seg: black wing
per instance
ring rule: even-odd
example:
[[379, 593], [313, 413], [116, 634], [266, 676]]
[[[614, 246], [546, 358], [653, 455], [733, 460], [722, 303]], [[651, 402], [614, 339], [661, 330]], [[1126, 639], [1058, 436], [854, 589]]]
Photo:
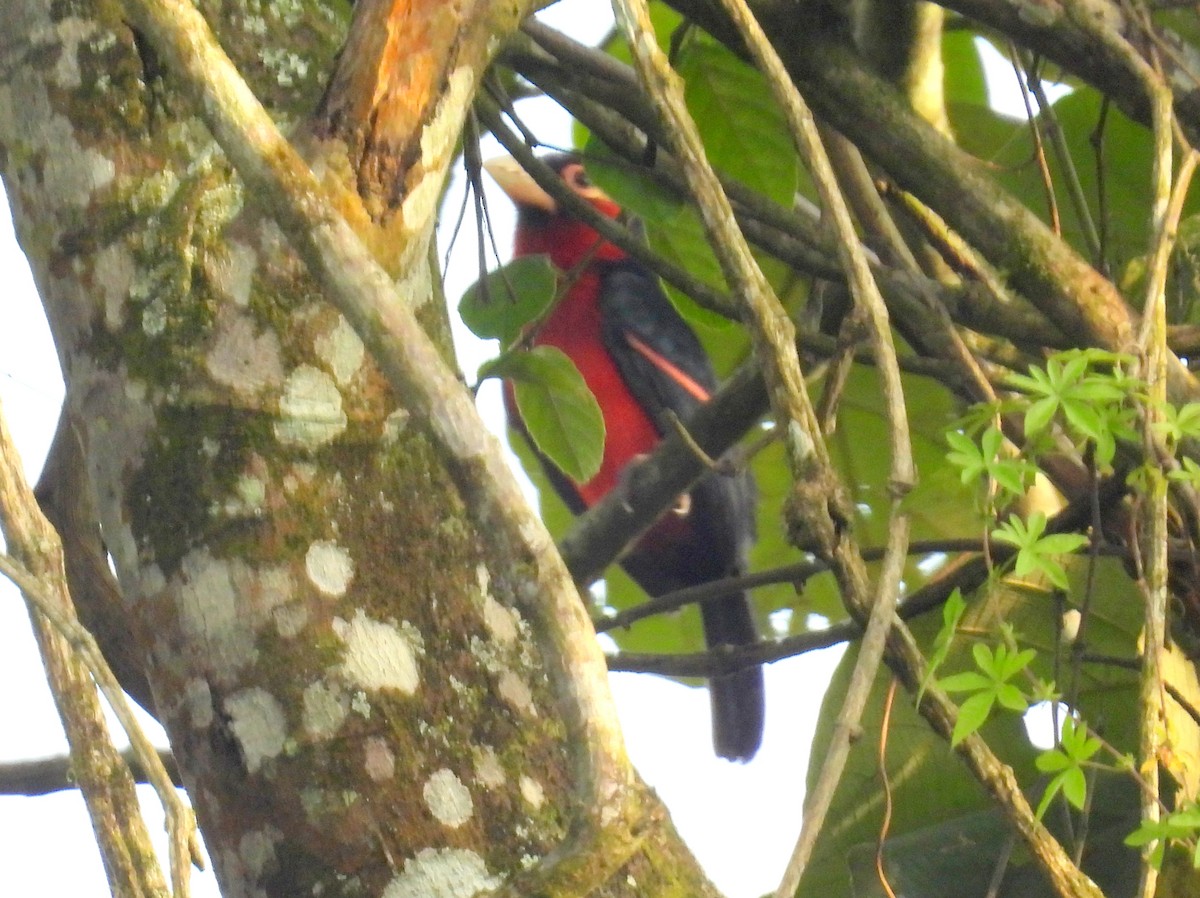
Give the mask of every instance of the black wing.
[[[632, 394], [649, 413], [661, 435], [671, 431], [668, 411], [684, 423], [718, 386], [710, 360], [696, 336], [664, 294], [656, 278], [638, 262], [627, 260], [605, 266], [601, 284], [602, 331], [604, 343]], [[693, 488], [691, 515], [699, 529], [693, 541], [694, 558], [680, 559], [680, 564], [659, 564], [658, 571], [677, 571], [687, 582], [654, 583], [655, 576], [637, 570], [635, 577], [652, 595], [744, 571], [748, 550], [754, 539], [754, 485], [748, 474], [732, 476], [714, 473]]]
[[[630, 391], [651, 416], [660, 434], [669, 433], [668, 411], [684, 423], [716, 388], [716, 376], [699, 340], [666, 297], [654, 276], [637, 262], [627, 261], [609, 266], [601, 277], [602, 338]], [[630, 575], [652, 596], [744, 572], [755, 529], [754, 483], [746, 471], [732, 476], [712, 472], [691, 490], [686, 538], [639, 543], [621, 562]], [[764, 682], [761, 668], [751, 667], [710, 679], [714, 748], [721, 757], [748, 761], [760, 746], [764, 717]], [[748, 595], [740, 593], [704, 602], [700, 609], [708, 647], [747, 645], [756, 641], [756, 628]]]
[[710, 361], [695, 334], [664, 294], [656, 278], [638, 262], [626, 260], [605, 266], [602, 276], [600, 297], [604, 343], [634, 396], [655, 421], [660, 433], [665, 434], [670, 426], [663, 415], [668, 410], [684, 420], [716, 389], [717, 381]]

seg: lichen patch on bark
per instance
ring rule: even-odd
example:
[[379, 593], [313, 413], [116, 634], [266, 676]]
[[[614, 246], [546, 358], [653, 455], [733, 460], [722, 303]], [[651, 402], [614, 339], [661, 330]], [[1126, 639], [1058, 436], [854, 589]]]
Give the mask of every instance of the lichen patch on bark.
[[488, 745], [475, 748], [475, 779], [489, 789], [499, 789], [504, 785], [506, 778], [504, 769], [493, 747]]
[[328, 331], [317, 338], [314, 345], [317, 354], [328, 367], [339, 385], [346, 386], [362, 367], [365, 359], [365, 348], [361, 339], [342, 315], [338, 315], [336, 324]]
[[434, 772], [424, 784], [422, 794], [429, 811], [439, 822], [450, 828], [459, 828], [473, 816], [474, 806], [470, 791], [454, 772], [447, 768], [443, 768]]
[[405, 862], [403, 871], [394, 877], [383, 892], [383, 898], [471, 898], [480, 892], [493, 890], [502, 884], [502, 878], [491, 874], [481, 856], [472, 850], [450, 848], [438, 849], [426, 848]]
[[288, 375], [279, 404], [281, 418], [274, 425], [275, 435], [282, 443], [317, 448], [333, 441], [345, 430], [348, 422], [340, 392], [331, 375], [311, 365], [300, 365]]
[[530, 717], [537, 717], [538, 713], [533, 700], [532, 692], [526, 682], [518, 675], [510, 669], [505, 669], [500, 674], [497, 685], [498, 691], [503, 699], [516, 710]]
[[343, 690], [322, 681], [309, 684], [304, 690], [302, 708], [302, 724], [305, 731], [311, 737], [322, 739], [328, 738], [337, 732], [348, 715], [350, 708], [349, 696]]
[[334, 631], [346, 646], [340, 671], [348, 682], [363, 689], [372, 690], [394, 689], [406, 695], [414, 694], [420, 682], [417, 655], [424, 650], [413, 638], [415, 634], [411, 629], [370, 619], [360, 608], [351, 622], [337, 617], [333, 622]]
[[386, 740], [377, 736], [371, 736], [364, 743], [364, 766], [369, 777], [376, 782], [383, 782], [389, 780], [395, 775], [396, 767], [396, 758]]
[[519, 780], [519, 788], [523, 799], [535, 810], [540, 809], [545, 799], [544, 789], [538, 781], [527, 775], [522, 775]]
[[243, 243], [231, 241], [219, 251], [205, 257], [205, 271], [218, 293], [230, 300], [239, 307], [244, 307], [249, 304], [251, 288], [258, 261], [258, 257], [254, 250]]
[[219, 383], [229, 387], [242, 396], [250, 398], [267, 389], [278, 388], [283, 381], [283, 364], [279, 337], [272, 331], [258, 330], [251, 319], [242, 314], [225, 311], [218, 315], [216, 339], [205, 355], [205, 365], [210, 376]]
[[181, 628], [197, 644], [208, 648], [208, 666], [215, 671], [225, 671], [230, 675], [256, 660], [255, 633], [242, 611], [238, 589], [235, 585], [233, 566], [241, 563], [213, 557], [207, 548], [190, 552], [181, 563], [178, 602]]
[[285, 713], [278, 700], [266, 690], [260, 687], [252, 687], [232, 694], [224, 700], [224, 708], [229, 718], [229, 728], [238, 742], [248, 772], [255, 773], [261, 769], [264, 762], [275, 758], [282, 752], [287, 739], [287, 725]]
[[347, 550], [335, 542], [328, 540], [317, 540], [310, 545], [305, 557], [305, 570], [310, 581], [322, 594], [332, 597], [340, 597], [345, 595], [354, 576], [354, 561]]

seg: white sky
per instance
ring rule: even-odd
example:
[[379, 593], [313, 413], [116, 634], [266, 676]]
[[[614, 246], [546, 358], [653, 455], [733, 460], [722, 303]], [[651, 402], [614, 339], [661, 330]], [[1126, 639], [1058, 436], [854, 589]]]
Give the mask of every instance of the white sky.
[[[751, 898], [775, 887], [798, 830], [809, 742], [819, 700], [839, 652], [827, 651], [771, 665], [767, 670], [767, 725], [763, 748], [752, 763], [737, 766], [712, 756], [707, 692], [653, 676], [617, 674], [611, 679], [632, 756], [640, 771], [670, 806], [675, 822], [719, 887], [733, 898]], [[16, 439], [30, 482], [35, 480], [52, 437], [62, 396], [62, 386], [53, 347], [25, 261], [15, 242], [7, 215], [0, 216], [0, 404]], [[82, 802], [74, 791], [38, 798], [0, 797], [0, 896], [68, 895], [84, 898], [109, 894]], [[66, 745], [44, 679], [22, 602], [10, 584], [0, 581], [0, 763], [65, 753]], [[595, 40], [612, 22], [605, 5], [585, 0], [566, 0], [543, 13], [544, 20], [581, 38]], [[467, 218], [449, 267], [447, 294], [452, 304], [477, 276], [473, 221]], [[569, 144], [567, 116], [550, 101], [528, 100], [521, 103], [521, 113], [545, 142]], [[497, 190], [489, 194], [489, 207], [501, 252], [508, 252], [513, 217], [507, 199]], [[488, 350], [457, 327], [455, 335], [468, 377]], [[483, 389], [479, 407], [491, 425], [502, 432], [503, 413], [496, 389]], [[162, 818], [151, 791], [140, 788], [152, 835], [162, 834]], [[219, 894], [211, 874], [194, 875], [194, 894], [199, 898]], [[462, 178], [457, 176], [446, 206], [446, 218], [453, 221], [461, 198]], [[501, 152], [494, 143], [484, 148], [485, 157]]]

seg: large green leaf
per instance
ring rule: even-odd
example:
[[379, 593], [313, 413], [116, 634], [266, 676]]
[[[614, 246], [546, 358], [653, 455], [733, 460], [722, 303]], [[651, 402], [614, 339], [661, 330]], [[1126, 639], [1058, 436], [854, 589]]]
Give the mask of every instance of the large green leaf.
[[947, 104], [960, 103], [984, 105], [988, 102], [987, 82], [976, 42], [978, 38], [975, 32], [966, 28], [945, 30], [942, 40], [942, 51], [943, 63], [947, 76], [944, 80], [944, 94]]
[[510, 346], [528, 324], [541, 316], [555, 300], [557, 280], [555, 271], [547, 256], [539, 255], [519, 258], [491, 272], [467, 289], [460, 301], [458, 308], [463, 321], [474, 334], [483, 339], [499, 339], [503, 347]]
[[565, 353], [555, 347], [539, 346], [527, 351], [508, 352], [481, 369], [481, 375], [502, 377], [512, 382], [516, 403], [525, 427], [536, 447], [571, 479], [583, 483], [595, 475], [601, 466], [605, 433], [604, 422], [599, 405], [575, 365]]
[[[893, 893], [931, 898], [983, 898], [989, 894], [992, 878], [1000, 868], [1004, 871], [1003, 883], [994, 894], [999, 898], [1058, 898], [1016, 839], [1008, 822], [997, 808], [960, 814], [937, 824], [887, 839], [883, 847], [884, 865]], [[1141, 868], [1139, 853], [1123, 844], [1124, 837], [1139, 824], [1136, 785], [1127, 777], [1104, 773], [1093, 780], [1097, 793], [1087, 825], [1088, 851], [1082, 866], [1106, 896], [1127, 896], [1135, 894]], [[854, 898], [887, 898], [878, 878], [876, 863], [877, 843], [857, 844], [847, 855]], [[1060, 808], [1052, 808], [1044, 820], [1053, 835], [1066, 843], [1079, 826], [1078, 815], [1069, 815]]]
[[[593, 180], [625, 210], [638, 218], [645, 229], [650, 248], [686, 271], [693, 277], [713, 287], [724, 289], [725, 281], [719, 265], [706, 239], [700, 219], [695, 209], [681, 197], [642, 171], [632, 169], [626, 164], [612, 159], [612, 154], [600, 141], [592, 139], [587, 146], [588, 170]], [[692, 323], [716, 329], [728, 326], [727, 320], [712, 312], [700, 310], [690, 300], [679, 309]], [[668, 287], [673, 302], [678, 295]]]
[[702, 137], [709, 161], [717, 169], [777, 203], [790, 205], [797, 186], [798, 159], [784, 118], [774, 101], [768, 84], [759, 72], [712, 38], [701, 34], [686, 42], [675, 67], [685, 80], [685, 100]]
[[[979, 535], [984, 523], [974, 508], [971, 492], [960, 484], [957, 472], [947, 464], [943, 433], [958, 415], [958, 406], [946, 387], [932, 379], [906, 374], [903, 378], [914, 457], [920, 477], [916, 488], [904, 501], [912, 523], [912, 539], [935, 539]], [[858, 364], [852, 368], [841, 395], [836, 430], [829, 442], [831, 454], [858, 513], [854, 521], [855, 537], [863, 547], [885, 545], [888, 535], [888, 518], [891, 501], [889, 435], [884, 403], [876, 369]], [[801, 595], [789, 601], [800, 614], [792, 615], [792, 633], [806, 630], [806, 613], [815, 613], [834, 621], [846, 617], [833, 576], [823, 575], [808, 581]], [[780, 505], [760, 511], [760, 546], [755, 555], [755, 567], [776, 565], [790, 556], [779, 523]], [[789, 489], [789, 476], [781, 452], [772, 452], [774, 467], [757, 474], [764, 493], [779, 502]], [[929, 559], [913, 555], [906, 567], [904, 579], [909, 589], [916, 589], [928, 579]], [[788, 601], [781, 592], [774, 594], [779, 601]]]
[[[1106, 260], [1114, 270], [1121, 270], [1132, 257], [1145, 253], [1149, 236], [1151, 192], [1152, 140], [1147, 128], [1126, 118], [1114, 105], [1104, 106], [1101, 95], [1082, 85], [1053, 104], [1053, 115], [1064, 136], [1069, 163], [1079, 181], [1086, 207], [1095, 227], [1107, 235]], [[1029, 123], [1006, 118], [978, 103], [954, 102], [950, 108], [952, 123], [960, 145], [988, 162], [996, 180], [1048, 224], [1051, 220], [1042, 171], [1037, 162]], [[1045, 151], [1064, 236], [1081, 254], [1090, 255], [1083, 237], [1083, 223], [1069, 195], [1067, 170], [1047, 138], [1050, 126], [1042, 115]], [[1188, 201], [1187, 211], [1196, 211], [1197, 199]], [[1102, 152], [1097, 153], [1096, 135], [1102, 135]]]

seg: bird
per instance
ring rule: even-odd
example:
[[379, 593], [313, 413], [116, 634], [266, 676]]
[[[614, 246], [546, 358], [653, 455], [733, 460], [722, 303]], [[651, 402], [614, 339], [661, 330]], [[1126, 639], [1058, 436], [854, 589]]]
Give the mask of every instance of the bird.
[[[630, 465], [650, 453], [659, 441], [707, 400], [718, 386], [713, 367], [697, 336], [670, 302], [652, 271], [562, 208], [509, 156], [484, 162], [485, 168], [518, 208], [513, 257], [546, 254], [565, 284], [555, 307], [523, 337], [533, 346], [555, 346], [573, 361], [600, 406], [605, 426], [603, 457], [598, 472], [584, 483], [572, 480], [543, 455], [540, 459], [549, 481], [574, 513], [579, 514], [622, 485]], [[622, 567], [650, 597], [744, 573], [755, 536], [755, 489], [748, 471], [733, 473], [712, 471], [655, 523], [621, 560]], [[710, 678], [714, 752], [731, 761], [749, 761], [761, 746], [764, 719], [764, 685], [762, 667], [754, 666]], [[703, 602], [699, 607], [708, 648], [750, 645], [758, 639], [750, 598], [743, 592]], [[557, 152], [542, 158], [570, 190], [609, 219], [622, 215], [621, 207], [591, 181], [579, 156]], [[510, 388], [505, 390], [508, 414], [520, 430], [520, 419]]]

